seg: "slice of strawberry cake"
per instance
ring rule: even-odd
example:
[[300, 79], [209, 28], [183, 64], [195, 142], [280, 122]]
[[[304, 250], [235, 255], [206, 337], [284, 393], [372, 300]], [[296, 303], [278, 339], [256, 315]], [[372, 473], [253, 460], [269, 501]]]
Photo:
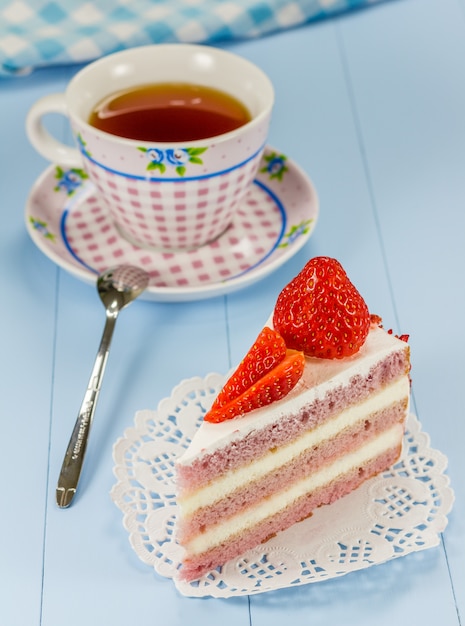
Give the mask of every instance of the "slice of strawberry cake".
[[279, 296], [271, 319], [239, 366], [218, 395], [186, 452], [177, 463], [179, 518], [177, 522], [177, 539], [186, 551], [179, 577], [187, 581], [193, 580], [309, 516], [316, 507], [333, 502], [361, 485], [363, 481], [385, 470], [397, 460], [400, 454], [410, 395], [409, 350], [405, 335], [399, 338], [382, 329], [380, 318], [370, 315], [366, 304], [337, 261], [326, 257], [318, 257], [309, 261], [300, 274], [284, 288]]

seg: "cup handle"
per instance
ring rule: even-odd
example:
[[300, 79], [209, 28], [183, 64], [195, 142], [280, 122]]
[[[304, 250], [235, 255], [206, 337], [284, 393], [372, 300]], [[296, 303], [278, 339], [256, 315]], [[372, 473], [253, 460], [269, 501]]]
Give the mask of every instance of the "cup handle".
[[64, 93], [57, 93], [45, 96], [36, 101], [30, 109], [26, 119], [26, 132], [30, 142], [33, 146], [40, 154], [53, 163], [70, 167], [82, 167], [82, 159], [78, 149], [69, 146], [59, 141], [50, 134], [44, 125], [42, 119], [45, 114], [52, 113], [58, 113], [68, 117], [68, 111], [66, 106]]

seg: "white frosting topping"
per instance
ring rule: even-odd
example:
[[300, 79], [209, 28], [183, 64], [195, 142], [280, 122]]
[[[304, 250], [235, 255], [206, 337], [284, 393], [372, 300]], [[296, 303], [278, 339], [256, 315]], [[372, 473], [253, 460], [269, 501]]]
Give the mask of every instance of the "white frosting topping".
[[292, 412], [296, 412], [301, 406], [311, 403], [316, 399], [324, 397], [331, 389], [347, 384], [356, 375], [366, 376], [374, 365], [391, 354], [405, 349], [405, 343], [377, 326], [372, 325], [365, 343], [355, 355], [344, 359], [329, 359], [307, 358], [303, 376], [291, 392], [283, 399], [260, 409], [255, 410], [243, 416], [217, 424], [203, 422], [194, 437], [188, 449], [178, 461], [179, 465], [189, 465], [207, 449], [210, 452], [228, 445], [236, 439], [242, 438], [254, 430], [263, 428]]

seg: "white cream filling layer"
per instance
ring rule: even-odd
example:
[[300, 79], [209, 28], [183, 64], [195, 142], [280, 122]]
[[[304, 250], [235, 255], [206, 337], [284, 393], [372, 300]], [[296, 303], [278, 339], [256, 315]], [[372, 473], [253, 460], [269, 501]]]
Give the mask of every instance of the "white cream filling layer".
[[409, 378], [405, 376], [364, 401], [345, 410], [337, 416], [311, 431], [307, 432], [297, 440], [270, 453], [255, 462], [227, 473], [212, 484], [207, 485], [188, 496], [179, 500], [183, 516], [187, 517], [200, 508], [210, 505], [223, 498], [229, 493], [249, 483], [259, 479], [271, 472], [291, 462], [308, 449], [332, 438], [342, 431], [365, 419], [370, 415], [384, 409], [409, 396], [410, 387]]
[[231, 537], [247, 530], [289, 506], [300, 497], [321, 487], [328, 483], [375, 458], [384, 452], [400, 444], [403, 434], [403, 428], [399, 423], [362, 446], [354, 452], [339, 459], [332, 464], [292, 485], [281, 492], [265, 500], [260, 504], [244, 511], [229, 519], [225, 522], [209, 529], [207, 533], [195, 537], [186, 547], [190, 554], [199, 554], [212, 548]]

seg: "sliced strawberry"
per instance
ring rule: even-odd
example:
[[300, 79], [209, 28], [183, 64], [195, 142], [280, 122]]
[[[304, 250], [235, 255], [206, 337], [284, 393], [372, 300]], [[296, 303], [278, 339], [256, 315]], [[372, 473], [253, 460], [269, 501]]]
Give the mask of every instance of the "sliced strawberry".
[[250, 386], [242, 393], [223, 406], [212, 408], [204, 417], [206, 422], [217, 423], [225, 421], [259, 408], [266, 406], [285, 397], [294, 387], [302, 375], [305, 363], [305, 358], [302, 352], [288, 349], [285, 358], [272, 369]]
[[364, 343], [369, 331], [370, 323], [370, 315], [366, 304], [338, 261], [328, 257], [317, 257], [310, 260], [301, 272], [283, 289], [278, 298], [273, 315], [273, 326], [283, 337], [288, 348], [302, 350], [306, 355], [329, 359], [348, 357], [357, 352]]
[[283, 361], [286, 355], [286, 344], [278, 332], [266, 326], [261, 332], [252, 346], [233, 374], [230, 377], [212, 405], [212, 409], [220, 408], [239, 396], [269, 371], [279, 363]]

